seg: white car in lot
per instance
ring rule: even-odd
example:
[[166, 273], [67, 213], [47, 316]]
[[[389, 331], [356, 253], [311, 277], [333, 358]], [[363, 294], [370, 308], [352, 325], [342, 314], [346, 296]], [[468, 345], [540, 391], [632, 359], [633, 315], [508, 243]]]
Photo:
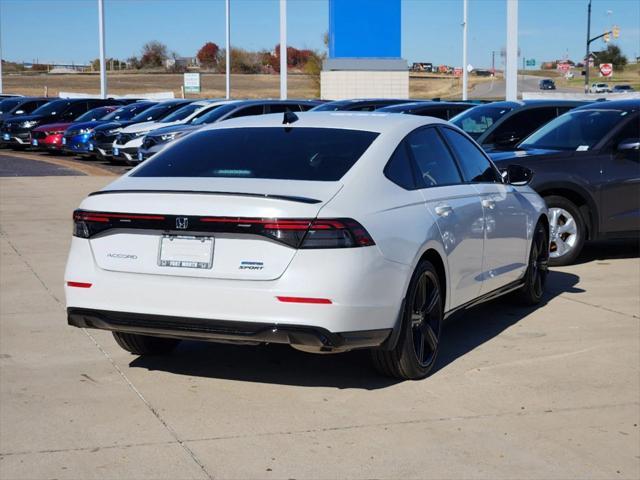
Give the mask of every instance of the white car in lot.
[[611, 91], [610, 86], [606, 83], [593, 83], [590, 88], [590, 93], [610, 93]]
[[143, 138], [147, 133], [160, 128], [187, 123], [193, 119], [205, 113], [210, 109], [218, 105], [229, 102], [225, 100], [217, 101], [205, 100], [189, 103], [180, 108], [158, 121], [152, 121], [133, 124], [122, 129], [118, 134], [113, 144], [113, 158], [130, 162], [133, 160], [137, 162], [137, 153], [138, 149], [142, 144]]
[[424, 378], [435, 364], [444, 318], [473, 305], [515, 291], [527, 305], [539, 302], [543, 294], [548, 262], [548, 218], [543, 200], [526, 185], [532, 172], [513, 165], [502, 175], [470, 137], [446, 122], [428, 117], [394, 114], [309, 112], [246, 117], [215, 124], [184, 137], [100, 191], [90, 194], [73, 214], [74, 232], [64, 279], [69, 325], [111, 330], [120, 346], [135, 354], [159, 354], [171, 351], [182, 338], [247, 344], [284, 343], [309, 352], [338, 352], [359, 348], [371, 348], [374, 365], [384, 374], [407, 379]]

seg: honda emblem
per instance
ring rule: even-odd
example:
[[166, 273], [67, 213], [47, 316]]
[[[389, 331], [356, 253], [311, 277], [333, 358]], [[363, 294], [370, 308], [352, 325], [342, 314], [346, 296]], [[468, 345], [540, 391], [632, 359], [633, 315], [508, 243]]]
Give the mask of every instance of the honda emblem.
[[179, 229], [186, 230], [188, 227], [188, 217], [176, 217], [176, 228]]

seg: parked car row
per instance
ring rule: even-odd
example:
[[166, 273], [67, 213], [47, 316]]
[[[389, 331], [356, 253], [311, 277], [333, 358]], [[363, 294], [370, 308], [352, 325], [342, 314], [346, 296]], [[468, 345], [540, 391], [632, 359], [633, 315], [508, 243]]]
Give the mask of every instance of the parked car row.
[[140, 101], [126, 105], [113, 105], [123, 101], [105, 100], [53, 100], [24, 97], [0, 101], [0, 132], [4, 141], [16, 147], [29, 145], [48, 151], [61, 151], [82, 156], [136, 165], [208, 125], [237, 118], [285, 112], [374, 112], [379, 115], [402, 114], [434, 117], [449, 121], [475, 140], [499, 167], [505, 168], [516, 162], [536, 172], [532, 185], [544, 198], [551, 213], [551, 265], [565, 265], [575, 261], [585, 240], [636, 235], [640, 228], [640, 214], [637, 206], [640, 178], [638, 100], [595, 102], [559, 100], [535, 100], [476, 104], [468, 102], [419, 101], [408, 102], [403, 99], [365, 99], [324, 102], [309, 100], [199, 100]]

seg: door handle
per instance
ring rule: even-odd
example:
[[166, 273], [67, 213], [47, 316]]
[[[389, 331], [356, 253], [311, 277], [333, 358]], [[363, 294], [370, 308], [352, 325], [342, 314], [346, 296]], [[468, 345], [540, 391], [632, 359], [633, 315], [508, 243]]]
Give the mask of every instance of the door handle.
[[490, 199], [483, 199], [482, 202], [481, 201], [483, 207], [489, 209], [494, 209], [496, 205], [495, 201]]
[[447, 205], [440, 205], [435, 207], [435, 212], [438, 216], [442, 217], [446, 217], [453, 213], [453, 209], [451, 206]]

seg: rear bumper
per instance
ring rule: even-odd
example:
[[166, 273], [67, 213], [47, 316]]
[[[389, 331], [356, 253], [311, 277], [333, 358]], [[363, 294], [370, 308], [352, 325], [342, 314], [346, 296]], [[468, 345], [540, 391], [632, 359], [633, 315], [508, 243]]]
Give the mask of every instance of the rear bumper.
[[370, 348], [380, 346], [390, 335], [392, 329], [384, 329], [334, 333], [320, 327], [299, 325], [240, 322], [206, 319], [164, 316], [75, 308], [67, 308], [68, 323], [73, 326], [147, 335], [218, 342], [247, 344], [274, 343], [287, 344], [302, 350], [320, 352], [340, 352], [362, 348]]

